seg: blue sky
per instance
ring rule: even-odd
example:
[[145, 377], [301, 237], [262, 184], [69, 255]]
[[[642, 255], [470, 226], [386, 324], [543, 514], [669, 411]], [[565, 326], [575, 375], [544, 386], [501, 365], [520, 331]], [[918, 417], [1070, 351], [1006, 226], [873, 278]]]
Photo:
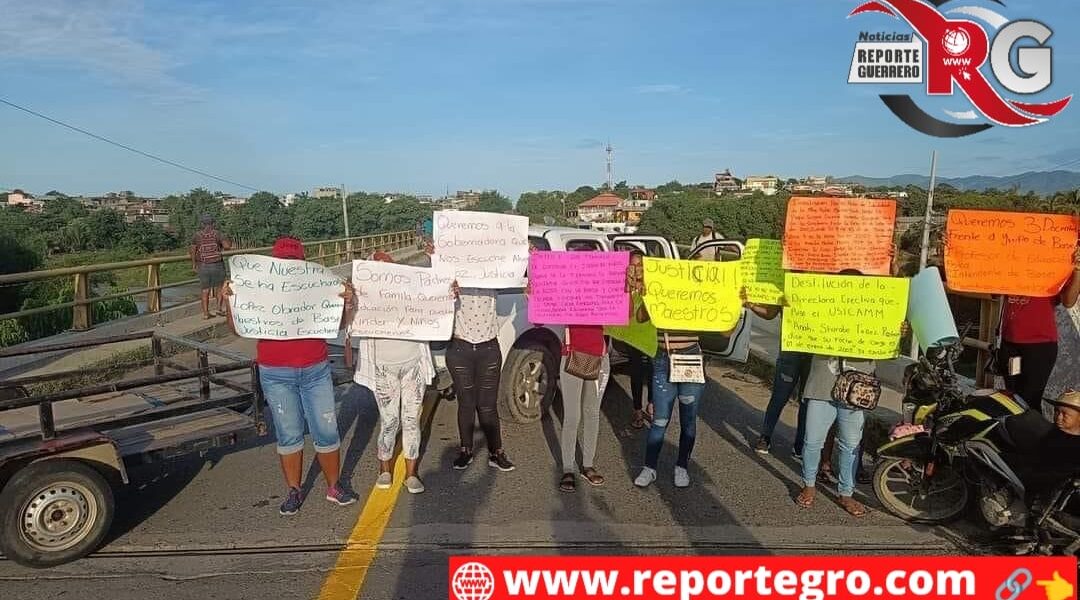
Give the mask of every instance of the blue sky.
[[[875, 95], [883, 91], [911, 93], [933, 114], [971, 108], [961, 96], [933, 104], [919, 99], [920, 86], [856, 86], [845, 83], [855, 39], [860, 30], [910, 31], [902, 23], [883, 15], [845, 16], [858, 2], [832, 0], [422, 0], [328, 1], [0, 0], [0, 96], [128, 144], [258, 188], [286, 192], [344, 183], [348, 188], [438, 194], [447, 189], [498, 188], [513, 197], [528, 189], [566, 189], [604, 181], [604, 141], [616, 147], [616, 178], [644, 184], [710, 180], [714, 171], [730, 167], [739, 175], [885, 175], [927, 171], [930, 151], [938, 149], [940, 175], [1009, 174], [1080, 160], [1080, 105], [1074, 105], [1048, 123], [1020, 130], [999, 127], [964, 140], [939, 140], [914, 132], [888, 112]], [[233, 193], [247, 192], [154, 163], [0, 105], [0, 187], [19, 186], [39, 193], [55, 188], [72, 194], [125, 189], [158, 195], [201, 186]], [[1055, 99], [1080, 91], [1080, 17], [1075, 0], [1005, 1], [1004, 16], [1036, 18], [1054, 28], [1055, 84], [1037, 100]]]

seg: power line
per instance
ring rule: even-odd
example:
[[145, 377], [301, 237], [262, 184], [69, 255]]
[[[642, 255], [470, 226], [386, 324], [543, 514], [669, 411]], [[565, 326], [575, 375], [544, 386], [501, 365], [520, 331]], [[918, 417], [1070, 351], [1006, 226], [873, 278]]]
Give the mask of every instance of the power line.
[[28, 108], [9, 101], [0, 97], [0, 103], [11, 107], [65, 128], [85, 135], [95, 139], [129, 151], [147, 158], [211, 179], [255, 192], [261, 191], [260, 189], [202, 171], [179, 163], [138, 149], [53, 118]]

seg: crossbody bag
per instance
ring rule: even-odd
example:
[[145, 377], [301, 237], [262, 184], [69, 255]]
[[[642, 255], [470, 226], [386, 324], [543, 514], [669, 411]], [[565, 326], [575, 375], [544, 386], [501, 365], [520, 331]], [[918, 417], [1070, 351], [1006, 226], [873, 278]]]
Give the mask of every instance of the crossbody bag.
[[857, 410], [874, 410], [878, 405], [882, 391], [880, 382], [874, 375], [856, 370], [846, 368], [842, 358], [840, 364], [840, 370], [832, 391], [833, 399], [845, 407]]
[[566, 326], [566, 344], [568, 351], [564, 370], [568, 374], [586, 381], [594, 381], [599, 379], [602, 361], [602, 356], [598, 356], [574, 350], [570, 346], [571, 342], [570, 327]]
[[700, 352], [693, 354], [674, 354], [671, 350], [668, 334], [664, 332], [665, 347], [669, 361], [669, 368], [668, 379], [670, 383], [705, 383], [704, 370], [704, 358]]

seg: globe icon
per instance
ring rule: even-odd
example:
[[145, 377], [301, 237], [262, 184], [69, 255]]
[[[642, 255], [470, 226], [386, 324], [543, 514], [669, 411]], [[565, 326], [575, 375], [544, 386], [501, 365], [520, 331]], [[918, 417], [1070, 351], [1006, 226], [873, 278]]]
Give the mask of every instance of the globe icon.
[[452, 592], [458, 600], [488, 600], [494, 595], [495, 579], [493, 574], [485, 565], [475, 562], [470, 562], [462, 565], [455, 571], [451, 582]]
[[955, 56], [963, 54], [970, 47], [970, 38], [968, 33], [962, 29], [950, 29], [946, 31], [943, 40], [943, 45], [946, 51]]

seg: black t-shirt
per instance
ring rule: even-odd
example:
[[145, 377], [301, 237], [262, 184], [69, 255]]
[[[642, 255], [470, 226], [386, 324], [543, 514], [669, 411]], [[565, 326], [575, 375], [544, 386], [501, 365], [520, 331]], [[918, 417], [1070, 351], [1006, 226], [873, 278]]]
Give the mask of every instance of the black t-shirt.
[[1080, 474], [1080, 436], [1067, 434], [1056, 427], [1041, 440], [1034, 455], [1024, 462], [1026, 468], [1021, 469], [1022, 479], [1030, 492], [1041, 493], [1049, 493], [1057, 486], [1069, 478]]

